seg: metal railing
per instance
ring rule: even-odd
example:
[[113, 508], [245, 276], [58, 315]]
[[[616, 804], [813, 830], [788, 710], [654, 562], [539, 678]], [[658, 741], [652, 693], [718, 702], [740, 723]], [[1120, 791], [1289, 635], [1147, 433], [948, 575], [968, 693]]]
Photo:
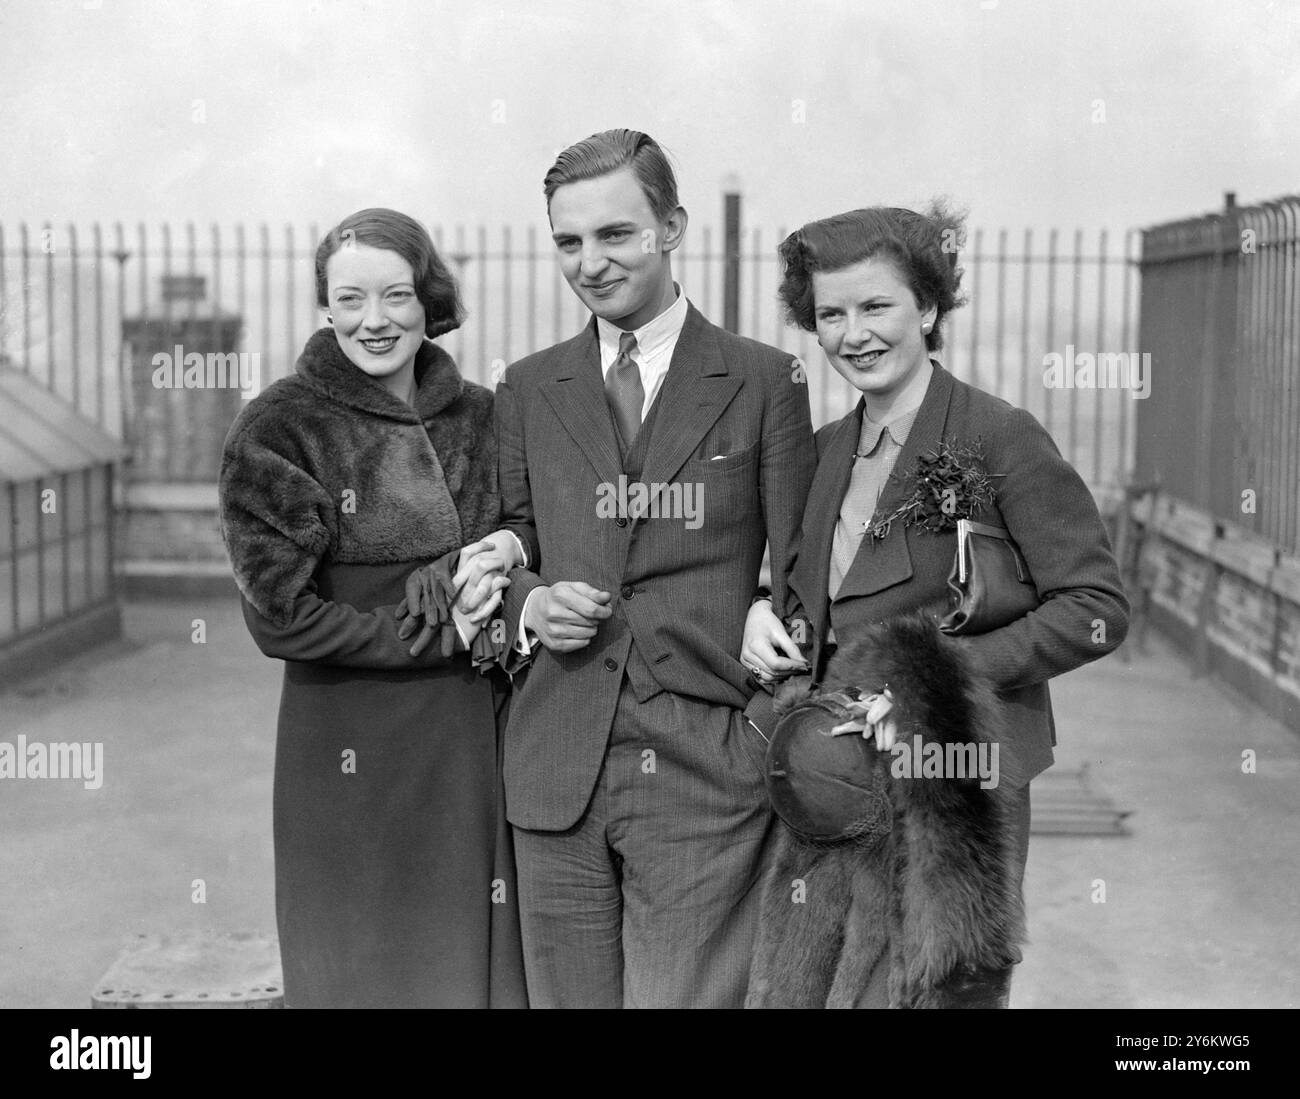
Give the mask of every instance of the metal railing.
[[[259, 355], [262, 384], [289, 372], [308, 334], [324, 322], [315, 302], [312, 261], [319, 228], [188, 225], [180, 229], [94, 225], [80, 234], [74, 226], [0, 229], [0, 360], [19, 366], [138, 451], [144, 434], [155, 433], [151, 453], [164, 456], [127, 476], [200, 481], [214, 480], [217, 454], [203, 456], [170, 441], [202, 418], [229, 420], [232, 406], [196, 391], [172, 396], [183, 408], [156, 415], [140, 406], [141, 380], [150, 363], [133, 360], [122, 334], [132, 318], [151, 318], [193, 331], [210, 324], [214, 344], [233, 317], [241, 322], [240, 350]], [[1044, 384], [1045, 357], [1068, 351], [1135, 351], [1137, 282], [1134, 266], [1135, 232], [1110, 236], [976, 229], [960, 259], [969, 304], [951, 315], [941, 358], [955, 374], [1035, 413], [1094, 490], [1110, 490], [1127, 480], [1133, 443], [1131, 394], [1098, 388], [1058, 390]], [[467, 377], [491, 386], [497, 367], [578, 332], [588, 316], [561, 278], [549, 239], [534, 226], [526, 228], [435, 228], [435, 242], [459, 275], [469, 316], [463, 327], [441, 339]], [[739, 332], [796, 354], [806, 363], [814, 420], [821, 425], [849, 411], [858, 395], [828, 367], [812, 335], [786, 326], [775, 298], [779, 274], [776, 246], [788, 230], [755, 228], [740, 237]], [[676, 279], [707, 317], [722, 322], [726, 260], [720, 232], [706, 225], [692, 231], [674, 258]], [[175, 301], [160, 292], [162, 279], [196, 275], [204, 279], [204, 300]]]
[[1151, 397], [1139, 411], [1136, 476], [1226, 522], [1242, 526], [1291, 554], [1300, 549], [1300, 281], [1296, 264], [1300, 253], [1300, 196], [1294, 195], [1248, 207], [1238, 207], [1230, 194], [1223, 212], [1152, 227], [1143, 234], [1142, 259], [1141, 346], [1151, 354], [1154, 378]]

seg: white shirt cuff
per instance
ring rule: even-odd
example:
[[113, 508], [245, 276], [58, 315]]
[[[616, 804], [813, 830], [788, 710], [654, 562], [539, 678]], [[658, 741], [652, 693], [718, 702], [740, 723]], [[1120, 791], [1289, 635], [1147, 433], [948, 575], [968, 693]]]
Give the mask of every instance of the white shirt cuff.
[[515, 650], [525, 656], [531, 655], [533, 645], [538, 641], [535, 633], [524, 626], [524, 621], [529, 605], [537, 592], [536, 588], [526, 596], [520, 615], [520, 623], [514, 645]]
[[529, 567], [527, 548], [520, 538], [512, 531], [506, 531], [514, 540], [519, 549], [519, 552], [522, 563], [521, 567], [525, 568]]

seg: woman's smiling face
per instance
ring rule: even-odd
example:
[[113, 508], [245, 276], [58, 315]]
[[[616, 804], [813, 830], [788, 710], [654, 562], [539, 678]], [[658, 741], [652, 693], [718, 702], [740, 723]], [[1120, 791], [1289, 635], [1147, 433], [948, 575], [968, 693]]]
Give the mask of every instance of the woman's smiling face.
[[396, 252], [350, 241], [330, 256], [326, 264], [327, 296], [339, 345], [350, 360], [371, 378], [386, 378], [412, 363], [425, 335], [426, 318], [424, 307], [416, 295], [412, 268], [408, 261]]
[[874, 256], [840, 270], [812, 272], [812, 288], [817, 339], [833, 368], [858, 390], [882, 400], [891, 398], [905, 387], [930, 360], [922, 326], [933, 326], [937, 311], [934, 306], [921, 310], [910, 288], [890, 259]]

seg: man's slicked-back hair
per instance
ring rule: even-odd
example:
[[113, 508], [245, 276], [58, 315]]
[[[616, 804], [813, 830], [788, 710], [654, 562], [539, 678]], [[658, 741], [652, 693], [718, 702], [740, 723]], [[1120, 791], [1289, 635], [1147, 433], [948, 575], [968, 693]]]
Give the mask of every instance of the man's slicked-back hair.
[[548, 207], [555, 191], [562, 185], [603, 176], [627, 167], [632, 169], [657, 219], [665, 222], [679, 204], [675, 174], [662, 147], [649, 134], [627, 129], [612, 129], [595, 134], [563, 150], [544, 177], [543, 187]]

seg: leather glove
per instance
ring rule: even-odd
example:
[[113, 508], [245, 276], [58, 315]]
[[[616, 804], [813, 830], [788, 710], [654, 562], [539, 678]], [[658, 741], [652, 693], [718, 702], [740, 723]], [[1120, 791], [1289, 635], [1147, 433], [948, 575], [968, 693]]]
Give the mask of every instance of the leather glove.
[[404, 597], [396, 609], [395, 616], [398, 621], [398, 638], [404, 641], [419, 633], [410, 651], [412, 658], [419, 658], [437, 636], [444, 659], [449, 659], [455, 652], [458, 634], [451, 610], [457, 594], [453, 586], [453, 573], [460, 553], [459, 549], [413, 571], [406, 580]]

